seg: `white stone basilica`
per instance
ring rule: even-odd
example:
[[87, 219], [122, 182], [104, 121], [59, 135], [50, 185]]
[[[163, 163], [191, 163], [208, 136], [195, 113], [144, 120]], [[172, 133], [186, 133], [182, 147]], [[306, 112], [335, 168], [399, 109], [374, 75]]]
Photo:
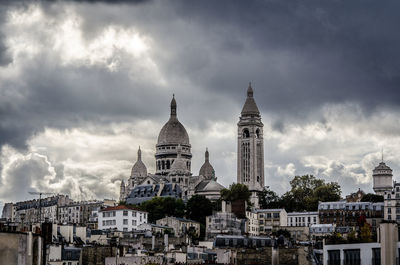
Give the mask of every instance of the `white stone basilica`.
[[[194, 176], [191, 172], [191, 147], [187, 131], [177, 118], [177, 104], [174, 96], [170, 105], [170, 117], [159, 133], [155, 156], [156, 170], [155, 174], [149, 174], [145, 165], [142, 160], [140, 146], [138, 152], [137, 160], [132, 168], [131, 175], [126, 186], [124, 181], [121, 181], [120, 192], [120, 200], [135, 204], [148, 200], [155, 196], [166, 196], [187, 199], [196, 194], [203, 195], [212, 200], [217, 200], [220, 196], [220, 192], [224, 187], [217, 182], [214, 169], [210, 163], [208, 149], [205, 153], [205, 161], [200, 170], [198, 175]], [[237, 182], [247, 185], [252, 193], [252, 202], [256, 207], [258, 203], [256, 192], [262, 190], [264, 186], [264, 159], [263, 136], [263, 126], [260, 113], [254, 99], [252, 86], [250, 83], [247, 92], [247, 98], [243, 107], [238, 125], [238, 150], [237, 173]]]
[[131, 169], [131, 175], [126, 185], [122, 179], [120, 189], [120, 200], [129, 202], [133, 204], [140, 203], [155, 196], [167, 196], [181, 198], [185, 200], [196, 194], [201, 194], [212, 200], [217, 200], [220, 196], [220, 192], [224, 187], [216, 181], [215, 172], [209, 161], [209, 153], [206, 149], [205, 156], [205, 161], [200, 170], [199, 175], [195, 176], [191, 173], [191, 147], [188, 134], [185, 128], [179, 121], [177, 117], [177, 106], [175, 98], [173, 96], [170, 107], [170, 117], [168, 121], [162, 128], [159, 134], [156, 146], [155, 163], [156, 161], [156, 170], [155, 174], [149, 174], [145, 165], [142, 160], [140, 147], [139, 147], [137, 160]]

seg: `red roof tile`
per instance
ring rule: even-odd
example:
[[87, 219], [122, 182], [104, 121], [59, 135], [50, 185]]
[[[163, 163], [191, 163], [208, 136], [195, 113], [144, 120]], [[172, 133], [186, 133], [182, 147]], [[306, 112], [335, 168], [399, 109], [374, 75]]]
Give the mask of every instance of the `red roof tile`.
[[136, 207], [124, 205], [117, 205], [119, 206], [108, 207], [104, 209], [99, 210], [102, 211], [107, 211], [124, 210], [134, 210], [144, 212], [146, 212]]

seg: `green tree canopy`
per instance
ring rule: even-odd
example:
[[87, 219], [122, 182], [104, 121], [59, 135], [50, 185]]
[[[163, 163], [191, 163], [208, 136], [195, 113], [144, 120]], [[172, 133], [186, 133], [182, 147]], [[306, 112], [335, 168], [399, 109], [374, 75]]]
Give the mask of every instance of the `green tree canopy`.
[[198, 195], [193, 195], [188, 201], [186, 205], [186, 214], [187, 218], [197, 221], [203, 224], [207, 223], [206, 222], [206, 216], [208, 216], [212, 214], [213, 209], [213, 205], [211, 201], [204, 196]]
[[249, 205], [250, 203], [250, 199], [251, 193], [246, 185], [237, 183], [234, 183], [230, 185], [229, 189], [224, 188], [226, 189], [221, 190], [221, 198], [224, 200], [229, 201], [244, 200], [248, 202]]
[[180, 199], [176, 199], [171, 197], [155, 197], [150, 200], [146, 201], [139, 205], [136, 206], [148, 213], [148, 222], [153, 223], [157, 220], [168, 216], [183, 217], [185, 212], [185, 206], [184, 202]]
[[261, 209], [272, 209], [281, 208], [282, 206], [282, 201], [280, 197], [273, 191], [271, 190], [267, 187], [258, 193], [259, 203]]
[[374, 193], [370, 193], [366, 194], [361, 198], [361, 202], [382, 202], [384, 201], [384, 197], [382, 195], [372, 194]]
[[290, 182], [291, 190], [285, 193], [282, 197], [282, 204], [287, 211], [315, 211], [318, 209], [318, 205], [319, 201], [336, 201], [340, 200], [340, 196], [341, 192], [339, 184], [336, 182], [331, 182], [327, 183], [322, 179], [318, 179], [311, 175], [306, 175], [302, 176], [295, 176], [293, 180]]

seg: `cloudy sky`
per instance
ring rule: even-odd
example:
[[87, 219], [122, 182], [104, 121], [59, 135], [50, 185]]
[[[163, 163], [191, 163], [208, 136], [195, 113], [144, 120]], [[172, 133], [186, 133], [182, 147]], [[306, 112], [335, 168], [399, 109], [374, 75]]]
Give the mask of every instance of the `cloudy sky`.
[[75, 199], [118, 198], [120, 179], [127, 179], [140, 144], [148, 171], [154, 172], [154, 154], [158, 133], [168, 118], [171, 96], [175, 93], [178, 105], [178, 117], [188, 130], [193, 152], [193, 173], [197, 175], [204, 158], [205, 147], [209, 148], [211, 161], [221, 184], [228, 185], [236, 180], [236, 124], [245, 99], [248, 82], [252, 82], [264, 124], [266, 184], [281, 195], [289, 188], [289, 181], [294, 175], [312, 174], [330, 181], [338, 181], [345, 195], [360, 188], [367, 192], [373, 191], [371, 171], [380, 161], [383, 147], [385, 162], [395, 170], [395, 180], [400, 168], [400, 79], [400, 36], [398, 30], [400, 4], [396, 1], [379, 2], [374, 0], [352, 1], [341, 0], [289, 1], [276, 0], [252, 1], [151, 1], [81, 1], [49, 2], [0, 1], [0, 199], [1, 203], [32, 198], [28, 191], [46, 191], [69, 194]]

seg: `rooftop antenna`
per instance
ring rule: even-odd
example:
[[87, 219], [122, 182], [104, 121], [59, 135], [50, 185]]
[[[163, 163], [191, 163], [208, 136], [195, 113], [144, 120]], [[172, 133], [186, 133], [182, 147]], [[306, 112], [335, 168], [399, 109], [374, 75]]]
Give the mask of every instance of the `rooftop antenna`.
[[48, 192], [41, 192], [29, 191], [28, 193], [32, 195], [39, 195], [39, 208], [38, 206], [39, 210], [38, 208], [37, 219], [38, 223], [41, 223], [42, 216], [41, 211], [42, 213], [41, 209], [42, 207], [41, 203], [42, 199], [42, 195], [56, 195], [56, 193]]

